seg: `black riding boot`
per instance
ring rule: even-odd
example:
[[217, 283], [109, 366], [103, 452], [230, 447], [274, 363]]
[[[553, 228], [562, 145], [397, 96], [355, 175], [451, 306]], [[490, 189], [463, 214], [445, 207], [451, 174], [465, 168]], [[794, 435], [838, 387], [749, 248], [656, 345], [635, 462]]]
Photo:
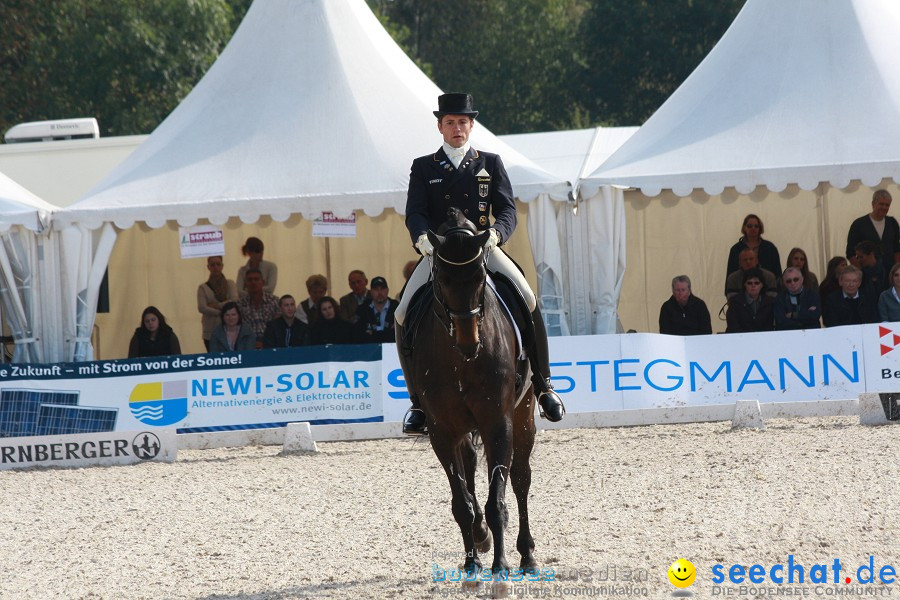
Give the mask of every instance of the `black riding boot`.
[[540, 309], [536, 308], [531, 314], [534, 329], [528, 354], [532, 371], [532, 379], [538, 398], [538, 402], [541, 416], [552, 422], [557, 422], [561, 420], [566, 412], [562, 401], [558, 394], [554, 391], [550, 379], [549, 351], [547, 335], [545, 326]]
[[418, 396], [411, 395], [411, 406], [404, 418], [402, 429], [404, 434], [412, 436], [427, 435], [426, 419], [424, 411], [420, 407]]
[[[411, 406], [404, 418], [402, 426], [403, 433], [410, 436], [427, 435], [426, 421], [425, 412], [421, 409], [418, 397], [413, 394], [407, 382], [407, 390], [409, 391], [411, 399]], [[412, 348], [406, 335], [405, 329], [400, 325], [395, 323], [395, 332], [401, 364], [404, 373], [404, 377], [409, 383], [409, 374], [407, 370], [404, 357], [409, 357], [412, 353]]]

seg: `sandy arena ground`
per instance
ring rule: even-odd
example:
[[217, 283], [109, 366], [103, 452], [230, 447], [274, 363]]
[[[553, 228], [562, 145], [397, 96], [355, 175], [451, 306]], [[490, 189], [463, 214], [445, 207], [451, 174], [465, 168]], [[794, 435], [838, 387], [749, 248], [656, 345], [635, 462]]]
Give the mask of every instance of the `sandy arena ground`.
[[[0, 473], [0, 598], [236, 599], [461, 597], [457, 583], [433, 582], [434, 568], [454, 569], [462, 543], [450, 510], [448, 484], [428, 444], [406, 440], [320, 443], [317, 455], [280, 456], [280, 446], [179, 452], [177, 463], [69, 470], [8, 471]], [[537, 439], [531, 500], [532, 527], [539, 564], [554, 570], [555, 580], [517, 584], [512, 593], [536, 597], [625, 597], [638, 595], [664, 599], [676, 591], [665, 575], [675, 558], [692, 560], [699, 574], [691, 590], [696, 598], [726, 597], [711, 581], [714, 564], [771, 566], [792, 559], [809, 571], [816, 563], [831, 566], [837, 558], [854, 584], [783, 584], [780, 588], [805, 588], [810, 598], [863, 593], [900, 597], [900, 583], [858, 585], [856, 569], [873, 558], [876, 572], [888, 563], [900, 574], [900, 426], [861, 427], [856, 417], [769, 421], [767, 431], [731, 431], [729, 423], [542, 432]], [[509, 561], [516, 566], [517, 508], [510, 488]], [[769, 581], [753, 588], [780, 589]], [[740, 599], [740, 586], [726, 582]]]

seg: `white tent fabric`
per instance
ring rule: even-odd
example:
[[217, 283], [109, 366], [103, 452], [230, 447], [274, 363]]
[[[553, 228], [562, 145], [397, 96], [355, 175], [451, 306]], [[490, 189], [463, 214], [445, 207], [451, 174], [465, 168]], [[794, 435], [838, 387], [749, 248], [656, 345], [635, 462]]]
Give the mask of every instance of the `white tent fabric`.
[[900, 3], [893, 0], [749, 0], [727, 32], [696, 70], [626, 144], [584, 182], [588, 195], [599, 186], [610, 184], [638, 188], [647, 196], [657, 196], [663, 188], [685, 197], [698, 188], [715, 197], [731, 186], [744, 195], [759, 186], [765, 186], [772, 192], [781, 192], [791, 183], [804, 190], [814, 190], [821, 182], [843, 190], [855, 179], [872, 187], [888, 177], [900, 182], [900, 80], [895, 61], [900, 52]]
[[47, 253], [45, 249], [49, 243], [49, 233], [46, 229], [51, 213], [55, 208], [0, 172], [0, 299], [2, 303], [4, 317], [14, 340], [15, 348], [12, 359], [17, 362], [35, 362], [48, 355], [53, 355], [52, 348], [45, 346], [53, 340], [41, 335], [41, 309], [52, 310], [56, 303], [57, 296], [53, 294], [44, 302], [45, 294], [41, 294], [42, 285], [46, 284], [46, 263], [52, 262], [52, 253]]
[[0, 173], [0, 231], [7, 231], [14, 226], [20, 226], [35, 232], [41, 232], [46, 228], [51, 214], [56, 208], [38, 197], [2, 173]]
[[[553, 229], [546, 224], [554, 224], [559, 231], [552, 234], [554, 240], [566, 240], [559, 252], [534, 252], [543, 258], [537, 266], [539, 289], [550, 331], [559, 334], [599, 334], [614, 333], [618, 330], [617, 307], [625, 272], [625, 216], [623, 192], [605, 185], [584, 198], [580, 182], [637, 131], [637, 127], [599, 128], [589, 129], [501, 136], [502, 140], [528, 156], [543, 168], [574, 183], [577, 205], [562, 205], [540, 200], [532, 206], [532, 213], [542, 210], [538, 227], [528, 227], [533, 248], [540, 248]], [[556, 326], [557, 313], [568, 314], [567, 327]]]
[[[251, 224], [264, 214], [283, 222], [294, 212], [312, 220], [325, 210], [341, 216], [358, 209], [373, 217], [390, 207], [403, 214], [411, 158], [434, 151], [440, 142], [433, 115], [440, 92], [389, 36], [363, 0], [269, 0], [254, 3], [222, 55], [187, 97], [128, 159], [79, 201], [53, 218], [59, 228], [76, 222], [93, 229], [108, 221], [124, 229], [140, 220], [157, 229], [170, 219], [189, 226], [204, 218], [221, 225], [234, 215]], [[502, 154], [517, 197], [527, 203], [543, 193], [564, 201], [570, 191], [567, 182], [547, 173], [503, 143], [483, 127], [473, 129], [473, 147]]]

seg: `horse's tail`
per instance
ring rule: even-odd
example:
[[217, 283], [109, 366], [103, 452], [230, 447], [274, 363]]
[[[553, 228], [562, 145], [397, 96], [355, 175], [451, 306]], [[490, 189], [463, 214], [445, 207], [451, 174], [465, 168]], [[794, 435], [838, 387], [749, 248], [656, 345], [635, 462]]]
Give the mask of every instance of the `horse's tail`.
[[486, 457], [484, 445], [482, 437], [478, 430], [473, 430], [470, 434], [472, 443], [475, 449], [479, 462], [486, 461]]

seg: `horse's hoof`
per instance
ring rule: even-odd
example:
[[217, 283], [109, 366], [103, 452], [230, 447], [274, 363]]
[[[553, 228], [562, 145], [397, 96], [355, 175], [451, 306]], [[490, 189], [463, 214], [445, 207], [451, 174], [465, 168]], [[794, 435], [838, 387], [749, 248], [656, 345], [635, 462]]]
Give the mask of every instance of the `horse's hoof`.
[[523, 573], [531, 575], [539, 575], [539, 570], [537, 562], [532, 558], [527, 558], [523, 557], [520, 563], [520, 568]]
[[479, 580], [465, 580], [462, 582], [461, 589], [463, 595], [479, 595], [483, 593], [484, 589], [484, 582]]
[[498, 575], [495, 575], [491, 584], [491, 597], [495, 599], [501, 599], [510, 597], [511, 585], [507, 577], [500, 578]]

